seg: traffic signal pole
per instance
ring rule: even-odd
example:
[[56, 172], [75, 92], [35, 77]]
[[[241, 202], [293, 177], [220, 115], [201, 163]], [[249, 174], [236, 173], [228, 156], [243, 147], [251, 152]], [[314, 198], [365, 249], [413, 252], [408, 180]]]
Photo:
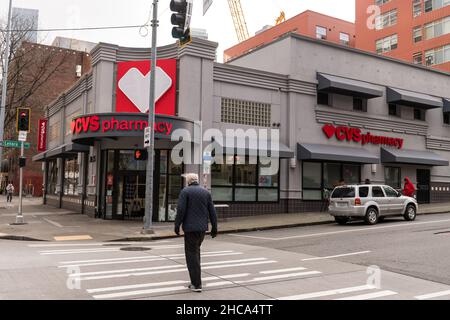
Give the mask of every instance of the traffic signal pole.
[[[3, 141], [4, 135], [4, 130], [5, 110], [6, 106], [7, 86], [8, 75], [9, 59], [10, 43], [11, 31], [12, 9], [12, 0], [9, 0], [9, 7], [7, 27], [6, 34], [6, 43], [3, 61], [2, 89], [0, 109], [0, 141]], [[3, 162], [3, 147], [0, 147], [0, 169]], [[0, 178], [0, 183], [3, 182]]]
[[[24, 224], [24, 219], [22, 211], [22, 207], [23, 187], [23, 168], [24, 167], [20, 166], [19, 175], [20, 183], [19, 190], [19, 207], [18, 214], [16, 218], [16, 224]], [[24, 143], [22, 140], [21, 145], [21, 159], [24, 155]]]
[[155, 91], [157, 50], [157, 38], [158, 16], [157, 18], [158, 10], [158, 0], [153, 0], [153, 10], [152, 31], [151, 65], [150, 84], [150, 100], [148, 122], [150, 129], [150, 143], [148, 149], [148, 154], [146, 174], [146, 188], [145, 209], [144, 226], [142, 232], [144, 234], [153, 234], [152, 224], [153, 202], [153, 182], [154, 160], [154, 133], [155, 109]]

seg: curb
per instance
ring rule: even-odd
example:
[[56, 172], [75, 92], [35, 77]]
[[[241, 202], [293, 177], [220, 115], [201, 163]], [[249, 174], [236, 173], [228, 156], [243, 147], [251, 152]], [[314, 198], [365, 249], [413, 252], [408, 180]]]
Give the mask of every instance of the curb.
[[[283, 229], [321, 225], [331, 224], [336, 222], [333, 220], [327, 220], [329, 221], [324, 221], [304, 223], [298, 223], [286, 225], [282, 225], [261, 227], [256, 227], [242, 228], [219, 231], [218, 234], [229, 234], [245, 232], [264, 231], [268, 230]], [[139, 242], [161, 240], [178, 238], [183, 236], [179, 236], [175, 235], [158, 236], [138, 237], [128, 237], [109, 240], [105, 240], [104, 242]], [[0, 240], [31, 241], [47, 242], [51, 242], [51, 240], [44, 240], [25, 236], [5, 235], [1, 235]], [[445, 211], [422, 213], [417, 213], [418, 216], [426, 215], [439, 214], [446, 214], [450, 213], [450, 207], [449, 210]]]

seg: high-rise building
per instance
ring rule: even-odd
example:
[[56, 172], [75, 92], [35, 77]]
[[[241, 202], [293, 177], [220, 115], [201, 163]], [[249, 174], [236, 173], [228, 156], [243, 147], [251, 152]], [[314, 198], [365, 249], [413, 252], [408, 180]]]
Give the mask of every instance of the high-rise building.
[[[364, 50], [374, 52], [387, 56], [438, 69], [444, 71], [450, 72], [450, 0], [356, 0], [356, 48]], [[378, 6], [379, 16], [377, 16], [377, 9], [374, 5]]]
[[224, 51], [224, 60], [225, 62], [238, 57], [253, 50], [254, 49], [263, 45], [268, 44], [283, 35], [290, 32], [302, 35], [329, 41], [351, 47], [355, 46], [355, 27], [354, 23], [318, 13], [310, 10], [308, 10], [282, 23], [272, 27], [265, 26], [262, 30], [258, 31], [256, 35]]
[[16, 30], [27, 31], [22, 40], [23, 41], [37, 43], [38, 39], [37, 37], [38, 33], [37, 31], [38, 27], [39, 19], [39, 10], [33, 9], [13, 7], [12, 12], [12, 29]]
[[90, 53], [89, 52], [98, 44], [96, 43], [76, 39], [57, 36], [54, 40], [52, 44], [52, 46], [68, 49], [78, 51]]

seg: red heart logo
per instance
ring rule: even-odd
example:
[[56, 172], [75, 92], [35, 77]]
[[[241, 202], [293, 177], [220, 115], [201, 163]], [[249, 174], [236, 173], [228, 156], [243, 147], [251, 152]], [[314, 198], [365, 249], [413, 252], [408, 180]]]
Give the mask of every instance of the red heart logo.
[[326, 135], [328, 138], [329, 140], [334, 134], [335, 136], [336, 128], [332, 125], [328, 124], [323, 127], [323, 131]]

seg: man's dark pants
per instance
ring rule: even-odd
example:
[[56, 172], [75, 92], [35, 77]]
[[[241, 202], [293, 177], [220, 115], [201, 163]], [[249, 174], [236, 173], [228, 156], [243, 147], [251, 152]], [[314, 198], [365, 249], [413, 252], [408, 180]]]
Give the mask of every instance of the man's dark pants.
[[184, 234], [185, 246], [185, 253], [187, 266], [191, 280], [191, 284], [197, 288], [201, 288], [202, 284], [201, 279], [201, 265], [200, 248], [205, 236], [205, 232], [188, 232]]

